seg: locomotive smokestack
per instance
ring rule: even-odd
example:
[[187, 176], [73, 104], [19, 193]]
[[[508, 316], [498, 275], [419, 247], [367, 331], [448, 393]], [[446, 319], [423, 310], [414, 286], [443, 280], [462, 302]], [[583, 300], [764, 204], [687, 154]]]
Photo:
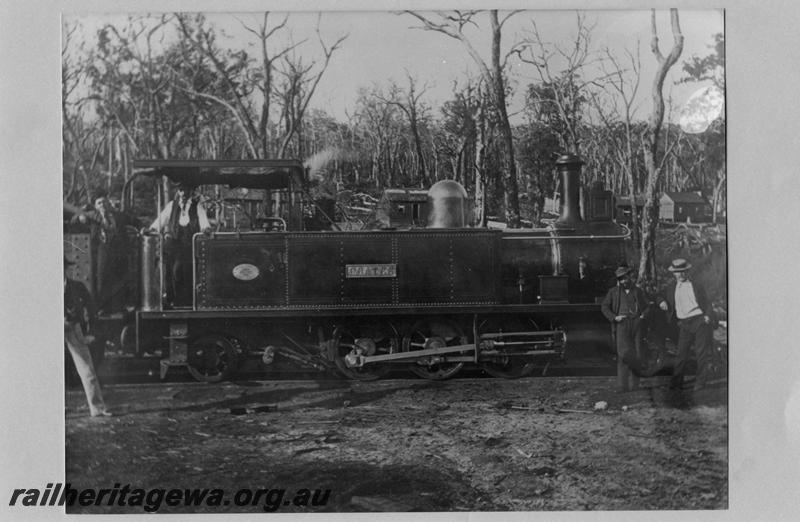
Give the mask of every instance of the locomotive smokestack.
[[582, 221], [580, 213], [580, 173], [583, 162], [577, 155], [571, 154], [565, 154], [556, 159], [556, 165], [559, 171], [561, 177], [562, 189], [562, 206], [561, 213], [554, 225], [568, 226], [573, 225]]

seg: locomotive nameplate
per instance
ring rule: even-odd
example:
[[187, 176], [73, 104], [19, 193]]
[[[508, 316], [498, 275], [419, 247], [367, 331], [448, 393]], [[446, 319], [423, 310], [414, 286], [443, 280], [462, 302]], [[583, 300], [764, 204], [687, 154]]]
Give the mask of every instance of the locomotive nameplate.
[[250, 281], [258, 277], [260, 272], [259, 268], [251, 264], [247, 263], [243, 263], [236, 266], [232, 269], [232, 275], [237, 279], [244, 281]]
[[389, 264], [350, 264], [346, 265], [346, 278], [393, 278], [397, 277], [397, 265], [393, 263]]

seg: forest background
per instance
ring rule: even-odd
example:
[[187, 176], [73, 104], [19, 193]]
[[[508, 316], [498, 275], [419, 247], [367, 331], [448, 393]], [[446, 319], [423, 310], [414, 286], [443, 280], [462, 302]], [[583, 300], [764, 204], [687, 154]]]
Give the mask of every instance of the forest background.
[[[655, 250], [658, 196], [665, 191], [699, 190], [712, 204], [716, 222], [725, 216], [725, 44], [721, 12], [687, 12], [683, 24], [691, 28], [684, 37], [677, 11], [623, 12], [448, 11], [407, 13], [344, 13], [176, 14], [64, 17], [62, 43], [62, 96], [64, 197], [66, 204], [87, 205], [100, 193], [118, 197], [132, 174], [133, 158], [208, 159], [301, 158], [310, 169], [317, 194], [344, 198], [377, 198], [386, 187], [427, 187], [441, 179], [457, 179], [474, 199], [476, 223], [484, 224], [489, 216], [515, 226], [541, 226], [547, 200], [560, 190], [553, 163], [557, 153], [575, 153], [584, 160], [583, 187], [598, 181], [618, 195], [647, 201], [643, 223], [633, 222], [633, 233], [643, 253], [639, 275], [645, 284], [656, 277]], [[710, 249], [708, 238], [683, 235], [670, 240]], [[399, 51], [385, 51], [394, 36], [405, 40]], [[366, 40], [361, 27], [371, 27], [373, 38]], [[687, 56], [683, 46], [700, 51]]]

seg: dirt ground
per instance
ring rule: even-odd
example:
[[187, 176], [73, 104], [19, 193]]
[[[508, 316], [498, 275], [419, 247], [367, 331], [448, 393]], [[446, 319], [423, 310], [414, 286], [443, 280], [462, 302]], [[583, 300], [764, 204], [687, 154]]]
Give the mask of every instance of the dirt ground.
[[[115, 483], [136, 488], [222, 488], [229, 504], [209, 506], [160, 506], [158, 512], [265, 512], [264, 504], [241, 506], [229, 500], [240, 488], [286, 489], [286, 499], [301, 488], [331, 490], [326, 506], [295, 505], [288, 500], [275, 507], [282, 512], [357, 512], [719, 509], [728, 508], [728, 435], [727, 386], [723, 380], [697, 393], [688, 388], [678, 394], [667, 391], [667, 377], [646, 378], [640, 391], [617, 393], [614, 377], [532, 377], [516, 380], [481, 378], [437, 382], [420, 380], [344, 381], [251, 381], [211, 385], [190, 383], [106, 386], [106, 398], [118, 417], [89, 419], [81, 389], [68, 389], [66, 396], [66, 480], [74, 488], [113, 488]], [[142, 512], [143, 507], [98, 506], [72, 507], [69, 512]], [[598, 401], [607, 401], [607, 410], [594, 410]]]

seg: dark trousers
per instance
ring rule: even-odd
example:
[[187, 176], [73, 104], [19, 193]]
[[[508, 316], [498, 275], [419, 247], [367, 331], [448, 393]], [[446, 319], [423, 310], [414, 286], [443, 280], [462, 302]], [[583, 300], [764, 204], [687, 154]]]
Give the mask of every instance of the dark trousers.
[[701, 314], [690, 318], [678, 321], [679, 330], [676, 359], [670, 384], [670, 388], [679, 388], [682, 384], [686, 366], [690, 356], [690, 349], [694, 351], [697, 362], [696, 383], [704, 383], [706, 378], [712, 353], [713, 331], [710, 325], [705, 322]]
[[121, 254], [119, 245], [107, 244], [100, 244], [97, 249], [96, 256], [95, 290], [98, 309], [110, 312], [122, 309], [124, 305], [125, 291], [121, 291], [127, 286], [127, 259]]
[[637, 374], [641, 374], [641, 364], [643, 352], [643, 321], [638, 318], [627, 318], [615, 325], [616, 331], [617, 369], [617, 377], [618, 385], [623, 392], [639, 386], [639, 380]]
[[168, 258], [171, 270], [171, 279], [169, 287], [170, 293], [168, 299], [175, 307], [184, 307], [191, 306], [193, 302], [193, 276], [192, 253], [191, 249], [182, 246], [169, 252]]

